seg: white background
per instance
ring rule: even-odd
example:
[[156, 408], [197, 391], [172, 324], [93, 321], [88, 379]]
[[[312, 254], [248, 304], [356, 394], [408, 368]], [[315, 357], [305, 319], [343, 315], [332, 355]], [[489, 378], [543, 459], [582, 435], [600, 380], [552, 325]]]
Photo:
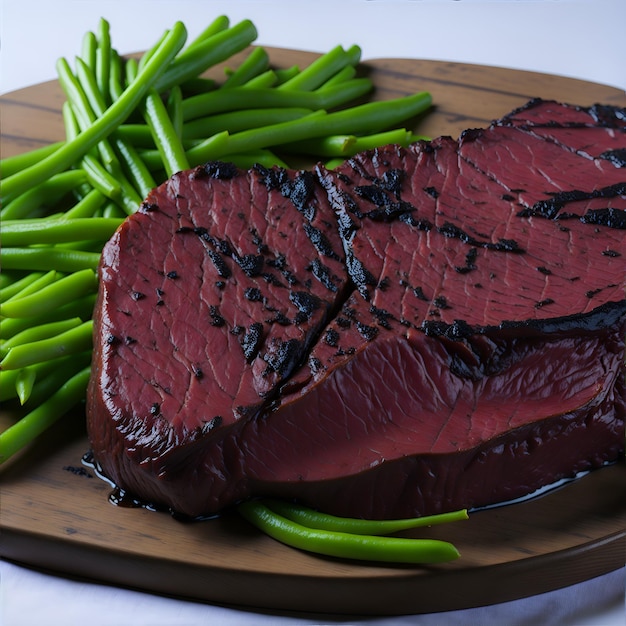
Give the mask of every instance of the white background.
[[[96, 28], [100, 16], [109, 20], [114, 46], [122, 53], [146, 49], [176, 20], [183, 20], [191, 38], [215, 17], [226, 13], [233, 23], [245, 18], [252, 19], [259, 31], [258, 44], [325, 52], [337, 44], [360, 44], [364, 58], [401, 57], [467, 62], [544, 72], [603, 83], [626, 90], [626, 0], [250, 0], [18, 0], [2, 0], [0, 52], [0, 93], [4, 93], [56, 77], [55, 62], [62, 55], [69, 59], [79, 53], [83, 34]], [[0, 570], [2, 590], [0, 620], [2, 626], [60, 625], [119, 626], [188, 626], [198, 624], [268, 624], [289, 625], [358, 623], [330, 618], [326, 621], [264, 615], [163, 598], [131, 591], [63, 579], [1, 561]], [[430, 625], [511, 626], [615, 626], [624, 626], [624, 570], [565, 590], [507, 604], [444, 615], [374, 619], [366, 622], [369, 626]]]

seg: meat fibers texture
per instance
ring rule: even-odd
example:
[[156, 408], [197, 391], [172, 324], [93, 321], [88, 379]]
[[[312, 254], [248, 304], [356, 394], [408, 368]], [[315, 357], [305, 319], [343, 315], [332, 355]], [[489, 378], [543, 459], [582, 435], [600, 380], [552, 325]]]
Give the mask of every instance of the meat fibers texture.
[[104, 475], [136, 499], [192, 517], [212, 515], [250, 496], [283, 496], [338, 515], [374, 518], [415, 516], [488, 505], [524, 496], [543, 486], [616, 461], [624, 453], [626, 294], [626, 111], [601, 105], [587, 108], [535, 99], [485, 128], [402, 147], [392, 145], [359, 154], [332, 171], [320, 164], [311, 171], [256, 167], [244, 172], [227, 163], [212, 163], [176, 174], [148, 196], [137, 213], [126, 220], [103, 250], [95, 325], [93, 369], [87, 401], [88, 430], [94, 458]]

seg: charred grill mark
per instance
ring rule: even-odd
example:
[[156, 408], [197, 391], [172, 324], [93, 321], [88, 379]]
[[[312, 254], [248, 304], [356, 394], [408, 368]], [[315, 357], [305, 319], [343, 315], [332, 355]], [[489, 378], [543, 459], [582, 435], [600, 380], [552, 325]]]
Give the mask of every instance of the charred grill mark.
[[330, 242], [324, 233], [319, 229], [314, 227], [307, 223], [303, 223], [303, 228], [308, 238], [318, 251], [322, 255], [335, 260], [340, 260], [339, 255], [334, 251]]
[[626, 148], [622, 149], [618, 149], [605, 151], [600, 154], [599, 158], [606, 160], [613, 164], [614, 166], [619, 168], [626, 167]]
[[241, 343], [246, 361], [249, 363], [257, 356], [261, 346], [263, 338], [263, 325], [259, 322], [254, 322], [243, 336]]
[[446, 222], [441, 226], [437, 227], [437, 231], [445, 237], [456, 238], [475, 247], [480, 247], [491, 250], [497, 251], [517, 253], [524, 253], [525, 251], [515, 240], [511, 239], [501, 238], [495, 243], [487, 241], [481, 241], [474, 238], [458, 226], [450, 222]]

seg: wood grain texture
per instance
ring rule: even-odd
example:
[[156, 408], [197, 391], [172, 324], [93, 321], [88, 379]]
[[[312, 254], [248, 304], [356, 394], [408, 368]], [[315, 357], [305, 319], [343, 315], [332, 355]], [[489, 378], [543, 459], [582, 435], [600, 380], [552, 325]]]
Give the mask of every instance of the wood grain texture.
[[[71, 576], [209, 602], [282, 611], [363, 615], [416, 613], [460, 609], [516, 599], [583, 581], [623, 566], [626, 547], [626, 466], [623, 462], [596, 472], [555, 491], [526, 502], [474, 513], [469, 521], [421, 531], [418, 535], [454, 541], [463, 556], [458, 562], [425, 568], [351, 563], [292, 550], [257, 532], [233, 513], [202, 523], [182, 523], [164, 513], [112, 506], [107, 499], [112, 488], [80, 463], [87, 445], [83, 415], [79, 410], [53, 428], [51, 432], [1, 468], [0, 553], [4, 558]], [[586, 106], [598, 102], [626, 106], [626, 94], [614, 88], [558, 77], [502, 69], [443, 62], [384, 59], [365, 63], [362, 70], [373, 78], [378, 100], [427, 89], [433, 94], [435, 110], [415, 122], [414, 130], [427, 135], [457, 135], [466, 128], [483, 126], [537, 95]], [[15, 154], [64, 137], [60, 111], [63, 95], [53, 81], [0, 97], [2, 109], [2, 156]], [[270, 48], [271, 59], [279, 66], [309, 63], [314, 54]], [[1, 428], [11, 421], [10, 414], [3, 412]]]

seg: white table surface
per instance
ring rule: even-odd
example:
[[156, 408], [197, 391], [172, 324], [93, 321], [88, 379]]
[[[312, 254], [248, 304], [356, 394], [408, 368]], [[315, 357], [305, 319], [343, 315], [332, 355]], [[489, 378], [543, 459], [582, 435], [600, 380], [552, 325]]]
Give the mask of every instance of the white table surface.
[[[1, 0], [0, 94], [55, 78], [55, 60], [62, 55], [70, 59], [79, 52], [84, 31], [95, 29], [100, 16], [110, 21], [113, 44], [121, 53], [146, 49], [175, 19], [185, 22], [191, 38], [217, 15], [227, 14], [233, 23], [249, 17], [259, 29], [258, 44], [324, 52], [337, 44], [360, 44], [364, 58], [401, 57], [469, 62], [551, 73], [607, 84], [626, 90], [626, 0], [232, 0], [221, 2], [210, 0]], [[506, 604], [444, 614], [348, 620], [333, 615], [323, 619], [303, 616], [269, 615], [155, 596], [150, 594], [71, 580], [0, 561], [1, 592], [0, 625], [5, 626], [57, 625], [122, 626], [189, 626], [197, 624], [244, 625], [367, 624], [371, 626], [430, 625], [522, 626], [624, 626], [626, 619], [624, 599], [626, 568], [565, 589]]]

